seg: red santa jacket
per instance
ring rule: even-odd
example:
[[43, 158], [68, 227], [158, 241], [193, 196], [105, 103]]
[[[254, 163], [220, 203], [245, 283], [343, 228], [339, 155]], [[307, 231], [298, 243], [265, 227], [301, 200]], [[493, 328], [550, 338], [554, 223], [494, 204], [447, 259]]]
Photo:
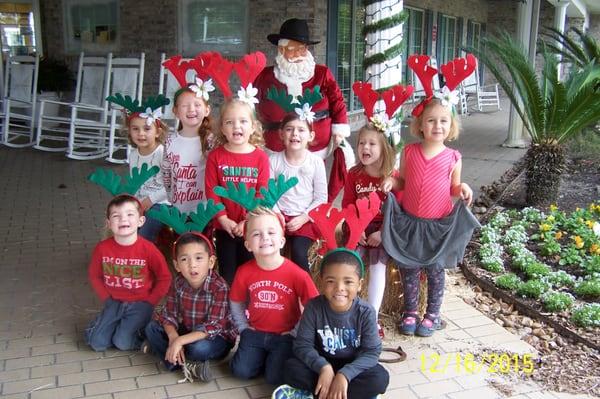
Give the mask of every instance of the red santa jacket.
[[[328, 111], [328, 117], [314, 122], [315, 138], [310, 147], [310, 151], [317, 151], [327, 147], [331, 138], [331, 124], [348, 124], [347, 113], [342, 93], [329, 68], [324, 65], [316, 65], [314, 76], [302, 84], [303, 91], [307, 88], [312, 89], [318, 85], [323, 99], [312, 107], [312, 111], [318, 114], [324, 111]], [[273, 151], [282, 151], [284, 148], [277, 130], [274, 125], [280, 123], [286, 114], [281, 107], [274, 102], [266, 98], [268, 89], [274, 86], [281, 90], [287, 87], [275, 78], [272, 65], [264, 69], [256, 79], [252, 86], [258, 89], [258, 98], [260, 102], [257, 107], [259, 118], [263, 124], [266, 146]]]

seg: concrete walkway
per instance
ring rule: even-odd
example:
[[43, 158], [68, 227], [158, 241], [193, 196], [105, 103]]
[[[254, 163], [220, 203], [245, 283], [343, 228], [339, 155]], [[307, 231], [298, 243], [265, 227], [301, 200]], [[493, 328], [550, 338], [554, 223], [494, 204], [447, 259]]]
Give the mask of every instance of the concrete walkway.
[[[209, 383], [177, 384], [180, 374], [167, 372], [152, 357], [138, 353], [110, 350], [98, 353], [91, 351], [82, 341], [82, 330], [100, 307], [87, 280], [87, 264], [92, 248], [101, 237], [104, 207], [110, 196], [84, 178], [97, 167], [108, 165], [101, 161], [78, 162], [66, 159], [64, 155], [40, 152], [30, 149], [11, 149], [0, 146], [0, 177], [4, 187], [0, 196], [0, 397], [5, 398], [141, 398], [269, 398], [272, 388], [262, 380], [242, 381], [231, 377], [225, 363], [215, 367], [216, 380]], [[456, 364], [457, 354], [461, 360], [479, 346], [495, 346], [498, 353], [505, 351], [531, 353], [532, 348], [450, 293], [444, 301], [443, 313], [449, 328], [428, 339], [404, 338], [390, 331], [385, 346], [401, 346], [410, 355], [406, 362], [386, 365], [392, 375], [386, 398], [493, 398], [503, 396], [485, 381], [490, 376], [483, 370], [470, 374]], [[464, 156], [464, 179], [476, 189], [498, 178], [525, 151], [501, 148], [507, 122], [506, 112], [475, 114], [464, 119], [464, 132], [457, 144]], [[544, 393], [535, 385], [513, 383], [519, 398], [556, 398], [554, 394]], [[436, 354], [446, 366], [442, 372], [431, 372], [429, 367]], [[114, 167], [122, 174], [125, 167]]]

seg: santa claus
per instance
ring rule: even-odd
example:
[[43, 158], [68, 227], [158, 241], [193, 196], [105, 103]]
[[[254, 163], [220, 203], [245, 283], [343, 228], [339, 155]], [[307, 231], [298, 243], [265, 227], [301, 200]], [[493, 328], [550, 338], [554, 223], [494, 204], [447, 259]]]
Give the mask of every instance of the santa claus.
[[317, 64], [307, 46], [320, 42], [310, 40], [308, 26], [306, 20], [293, 18], [283, 23], [278, 34], [271, 34], [266, 37], [270, 42], [278, 47], [278, 53], [275, 60], [275, 65], [265, 68], [253, 83], [258, 90], [259, 103], [257, 107], [258, 116], [263, 124], [266, 146], [273, 151], [283, 151], [283, 144], [278, 131], [279, 125], [286, 113], [274, 102], [267, 98], [267, 92], [273, 86], [279, 90], [286, 89], [288, 94], [296, 97], [302, 95], [305, 89], [313, 90], [318, 85], [323, 98], [311, 108], [316, 117], [313, 123], [315, 138], [308, 149], [324, 159], [332, 162], [329, 183], [329, 200], [332, 201], [343, 187], [347, 169], [354, 164], [354, 156], [349, 144], [345, 140], [350, 134], [345, 103], [342, 93], [333, 75], [327, 66]]

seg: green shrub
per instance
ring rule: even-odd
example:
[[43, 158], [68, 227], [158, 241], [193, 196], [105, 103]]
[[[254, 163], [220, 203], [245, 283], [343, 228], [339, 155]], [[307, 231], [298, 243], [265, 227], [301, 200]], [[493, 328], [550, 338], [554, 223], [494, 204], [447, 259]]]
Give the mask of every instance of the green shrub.
[[548, 266], [540, 262], [533, 262], [524, 267], [523, 272], [530, 278], [537, 278], [546, 276], [550, 274], [551, 270]]
[[595, 304], [586, 304], [574, 310], [571, 315], [571, 319], [573, 323], [581, 327], [600, 327], [600, 304], [593, 303]]
[[545, 280], [553, 286], [557, 288], [566, 287], [572, 287], [574, 284], [574, 277], [568, 273], [562, 270], [550, 273], [546, 276]]
[[527, 297], [535, 299], [539, 299], [544, 292], [548, 290], [548, 285], [544, 282], [536, 279], [532, 279], [520, 285], [517, 290], [517, 294]]
[[513, 291], [517, 289], [522, 282], [522, 281], [518, 276], [513, 273], [508, 273], [502, 275], [495, 278], [495, 284], [499, 287], [508, 290]]
[[537, 262], [535, 255], [528, 250], [526, 249], [513, 257], [512, 261], [512, 265], [518, 270], [523, 271], [529, 265], [533, 263]]
[[560, 253], [561, 249], [561, 245], [555, 240], [554, 239], [550, 239], [546, 241], [540, 246], [540, 251], [542, 255], [547, 256], [549, 256]]
[[582, 269], [586, 272], [586, 274], [600, 273], [600, 256], [589, 256], [591, 257], [586, 257], [583, 261], [581, 265]]
[[546, 310], [552, 312], [560, 312], [570, 308], [573, 305], [574, 299], [572, 295], [568, 293], [562, 292], [550, 291], [542, 294], [542, 301]]
[[503, 248], [500, 244], [496, 243], [490, 243], [482, 245], [479, 251], [479, 255], [481, 262], [482, 267], [490, 272], [499, 273], [504, 271], [503, 262], [501, 256], [503, 252]]
[[600, 278], [592, 278], [594, 279], [584, 280], [576, 284], [574, 291], [578, 296], [591, 298], [600, 297]]

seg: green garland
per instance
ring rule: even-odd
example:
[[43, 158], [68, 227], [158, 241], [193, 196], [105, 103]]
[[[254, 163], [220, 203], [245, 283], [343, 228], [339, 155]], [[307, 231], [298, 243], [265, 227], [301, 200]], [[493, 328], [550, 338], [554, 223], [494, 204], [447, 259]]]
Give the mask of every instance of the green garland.
[[363, 29], [363, 35], [365, 35], [394, 27], [403, 23], [408, 19], [409, 14], [404, 9], [402, 12], [392, 16], [380, 20], [372, 24], [365, 25]]
[[369, 57], [366, 57], [363, 61], [363, 68], [365, 69], [375, 64], [379, 64], [383, 63], [388, 60], [392, 59], [396, 57], [402, 53], [404, 49], [404, 41], [403, 41], [389, 48], [383, 52], [375, 54]]

